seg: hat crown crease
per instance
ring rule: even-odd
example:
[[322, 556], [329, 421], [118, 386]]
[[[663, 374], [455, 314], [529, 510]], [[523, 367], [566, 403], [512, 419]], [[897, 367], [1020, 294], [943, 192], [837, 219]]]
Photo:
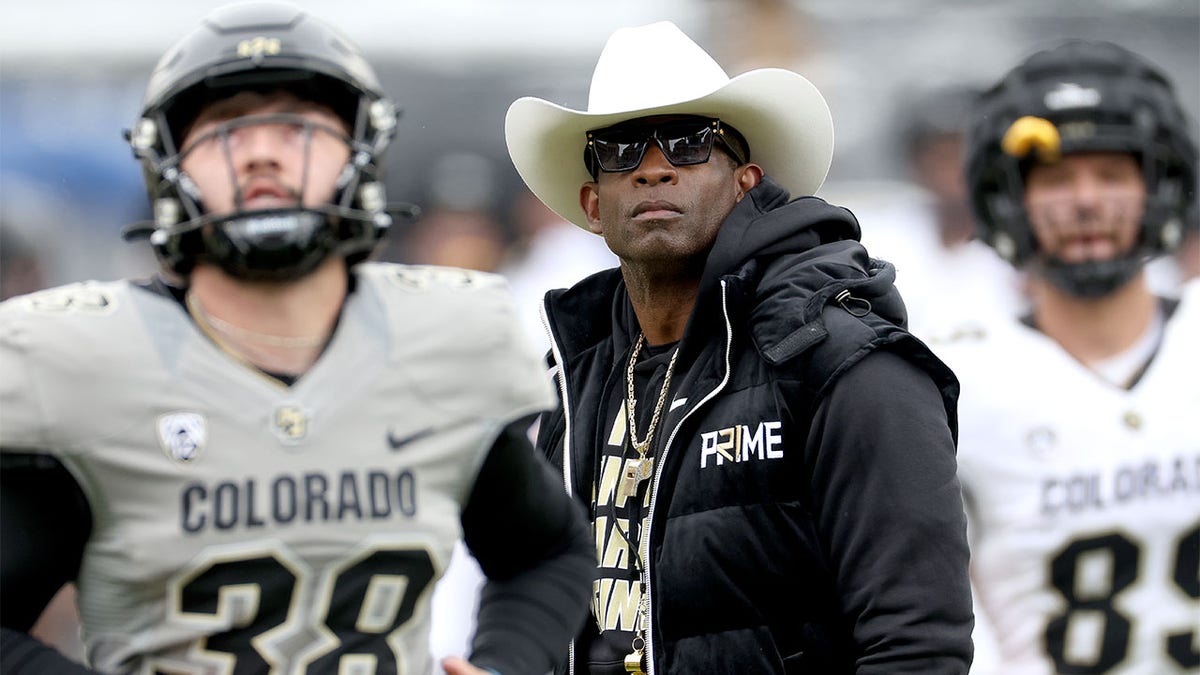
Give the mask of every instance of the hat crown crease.
[[608, 114], [646, 109], [681, 103], [704, 97], [718, 90], [731, 80], [715, 60], [670, 22], [659, 22], [648, 26], [620, 29], [610, 39], [597, 62], [589, 92], [588, 114]]

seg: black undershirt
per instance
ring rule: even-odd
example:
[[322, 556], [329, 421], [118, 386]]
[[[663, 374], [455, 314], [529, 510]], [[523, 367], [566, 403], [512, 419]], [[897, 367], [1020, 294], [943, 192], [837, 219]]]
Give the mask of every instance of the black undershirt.
[[[586, 654], [586, 672], [590, 675], [627, 675], [623, 659], [632, 652], [634, 612], [625, 611], [629, 589], [640, 582], [640, 568], [634, 551], [640, 541], [642, 520], [647, 515], [651, 480], [641, 482], [636, 498], [628, 499], [622, 504], [617, 502], [614, 485], [606, 490], [598, 483], [591, 505], [594, 535], [600, 552], [599, 580], [593, 594], [593, 612], [589, 619], [600, 628], [596, 610], [608, 617], [598, 639], [577, 647], [576, 654]], [[643, 345], [634, 368], [635, 408], [638, 440], [645, 440], [670, 359], [677, 342], [657, 346]], [[620, 446], [608, 443], [617, 415], [623, 413], [627, 391], [626, 368], [628, 356], [619, 363], [620, 375], [608, 396], [604, 420], [604, 443], [598, 459], [601, 463], [638, 458], [627, 431]], [[655, 447], [671, 432], [665, 423], [672, 403], [669, 394], [664, 403], [647, 457], [653, 456]], [[619, 522], [628, 523], [628, 529], [609, 526], [600, 532], [594, 525], [598, 522]], [[628, 555], [617, 555], [612, 547], [621, 545], [627, 539]], [[595, 474], [602, 477], [605, 472], [600, 466]], [[606, 559], [618, 563], [605, 565]]]

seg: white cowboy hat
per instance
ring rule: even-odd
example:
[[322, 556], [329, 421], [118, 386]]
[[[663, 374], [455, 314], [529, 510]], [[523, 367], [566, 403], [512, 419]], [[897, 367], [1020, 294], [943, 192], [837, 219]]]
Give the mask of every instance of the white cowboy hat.
[[579, 201], [580, 186], [592, 179], [583, 162], [587, 131], [645, 116], [664, 114], [693, 114], [715, 117], [740, 131], [750, 145], [750, 159], [794, 196], [813, 195], [825, 180], [832, 158], [833, 132], [831, 115], [823, 97], [811, 82], [790, 70], [771, 68], [752, 70], [731, 79], [714, 59], [670, 21], [616, 30], [607, 41], [593, 73], [587, 111], [572, 110], [535, 97], [523, 97], [510, 104], [504, 125], [508, 152], [519, 174], [533, 193], [561, 217], [587, 230], [588, 226]]

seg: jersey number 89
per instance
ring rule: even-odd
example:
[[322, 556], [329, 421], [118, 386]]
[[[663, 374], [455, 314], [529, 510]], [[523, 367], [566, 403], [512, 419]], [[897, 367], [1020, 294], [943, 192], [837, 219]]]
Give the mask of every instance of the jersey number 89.
[[[1074, 541], [1051, 561], [1051, 582], [1068, 603], [1065, 612], [1050, 621], [1044, 633], [1047, 652], [1054, 661], [1059, 674], [1097, 674], [1109, 672], [1127, 657], [1132, 624], [1114, 605], [1116, 597], [1139, 578], [1140, 552], [1137, 544], [1121, 534], [1112, 534]], [[1190, 598], [1200, 601], [1200, 523], [1179, 538], [1173, 557], [1173, 569], [1166, 571], [1174, 585]], [[1164, 636], [1164, 649], [1170, 659], [1184, 668], [1200, 667], [1200, 655], [1195, 644], [1198, 631], [1184, 630]], [[1099, 653], [1086, 660], [1068, 652], [1068, 635], [1073, 622], [1084, 622], [1093, 618], [1102, 630], [1099, 642]], [[1105, 558], [1105, 567], [1112, 572], [1103, 594], [1080, 593], [1081, 561], [1100, 555]]]

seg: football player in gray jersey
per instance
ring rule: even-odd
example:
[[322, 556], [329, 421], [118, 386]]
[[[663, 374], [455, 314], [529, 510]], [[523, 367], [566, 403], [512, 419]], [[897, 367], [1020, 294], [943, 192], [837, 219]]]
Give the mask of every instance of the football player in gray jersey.
[[[4, 673], [84, 672], [168, 674], [428, 673], [436, 669], [428, 650], [431, 592], [461, 535], [487, 575], [469, 660], [452, 656], [439, 664], [447, 673], [545, 673], [584, 619], [594, 561], [581, 510], [528, 442], [529, 421], [553, 403], [553, 392], [519, 325], [507, 287], [499, 277], [469, 271], [365, 262], [395, 215], [386, 202], [379, 169], [399, 115], [359, 51], [335, 30], [289, 4], [253, 2], [217, 9], [164, 56], [150, 78], [142, 112], [127, 137], [144, 170], [155, 220], [129, 233], [147, 235], [163, 266], [160, 279], [77, 284], [15, 298], [0, 305], [0, 536]], [[27, 634], [49, 600], [67, 582], [75, 582], [89, 667], [73, 663]]]

